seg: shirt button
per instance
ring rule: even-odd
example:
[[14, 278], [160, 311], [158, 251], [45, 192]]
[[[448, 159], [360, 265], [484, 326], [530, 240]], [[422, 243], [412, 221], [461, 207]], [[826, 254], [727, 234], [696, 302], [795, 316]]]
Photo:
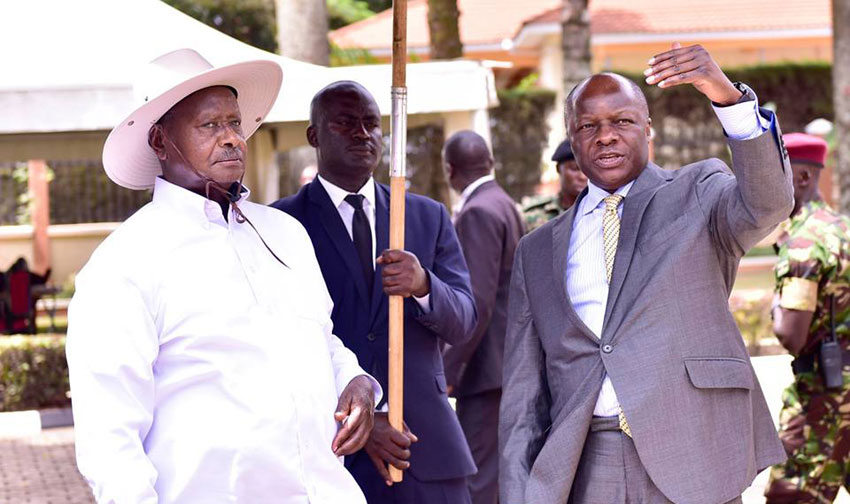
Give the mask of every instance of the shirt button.
[[612, 352], [613, 351], [613, 347], [609, 344], [606, 344], [602, 346], [602, 351], [607, 354]]
[[372, 332], [371, 332], [367, 334], [367, 340], [371, 342], [372, 342], [376, 340], [376, 335]]

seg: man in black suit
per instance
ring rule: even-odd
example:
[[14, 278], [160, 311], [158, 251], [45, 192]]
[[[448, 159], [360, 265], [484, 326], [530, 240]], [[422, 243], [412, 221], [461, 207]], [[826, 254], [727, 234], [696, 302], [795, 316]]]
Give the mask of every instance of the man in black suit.
[[[378, 405], [373, 431], [363, 450], [345, 458], [345, 463], [371, 504], [465, 504], [470, 502], [466, 479], [476, 471], [466, 440], [448, 400], [440, 350], [442, 343], [461, 344], [471, 335], [477, 319], [465, 261], [445, 207], [429, 198], [409, 193], [406, 198], [406, 250], [389, 250], [389, 189], [371, 178], [381, 159], [382, 137], [379, 108], [367, 90], [355, 82], [340, 80], [319, 91], [311, 103], [311, 122], [307, 130], [308, 142], [317, 149], [318, 177], [295, 194], [272, 204], [299, 220], [310, 235], [326, 285], [334, 303], [332, 316], [334, 332], [357, 356], [360, 364], [388, 390], [388, 294], [405, 296], [404, 353], [404, 419], [409, 428], [400, 433], [389, 426], [384, 403]], [[387, 470], [387, 463], [405, 471], [404, 482], [392, 485]]]
[[493, 159], [484, 138], [471, 131], [461, 131], [450, 137], [444, 149], [444, 164], [451, 187], [462, 195], [455, 219], [455, 226], [470, 272], [473, 293], [478, 310], [478, 322], [469, 341], [449, 347], [444, 355], [449, 393], [457, 398], [457, 413], [479, 471], [468, 480], [473, 504], [496, 504], [498, 500], [498, 417], [501, 394], [503, 350], [506, 325], [508, 291], [515, 249], [524, 231], [522, 221], [514, 202], [497, 183], [492, 175]]

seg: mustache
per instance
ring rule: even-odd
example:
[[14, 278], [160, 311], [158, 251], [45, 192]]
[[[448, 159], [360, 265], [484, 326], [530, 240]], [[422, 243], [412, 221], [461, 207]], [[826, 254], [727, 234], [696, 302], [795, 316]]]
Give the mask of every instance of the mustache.
[[220, 155], [218, 157], [215, 162], [244, 161], [244, 154], [240, 149], [236, 148], [227, 149]]

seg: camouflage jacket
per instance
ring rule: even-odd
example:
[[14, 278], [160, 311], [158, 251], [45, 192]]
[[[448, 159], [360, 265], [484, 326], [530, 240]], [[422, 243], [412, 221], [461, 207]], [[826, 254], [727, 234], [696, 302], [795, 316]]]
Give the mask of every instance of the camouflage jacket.
[[835, 317], [836, 333], [844, 348], [850, 348], [850, 219], [840, 214], [821, 201], [813, 201], [806, 204], [798, 214], [784, 223], [782, 232], [775, 246], [779, 257], [775, 270], [776, 291], [779, 295], [779, 305], [785, 308], [815, 312], [803, 354], [816, 350], [818, 343], [830, 335], [830, 297], [835, 294]]
[[526, 231], [529, 232], [541, 226], [550, 220], [560, 215], [566, 211], [560, 204], [560, 195], [557, 194], [553, 196], [533, 197], [523, 201], [522, 215], [525, 223]]

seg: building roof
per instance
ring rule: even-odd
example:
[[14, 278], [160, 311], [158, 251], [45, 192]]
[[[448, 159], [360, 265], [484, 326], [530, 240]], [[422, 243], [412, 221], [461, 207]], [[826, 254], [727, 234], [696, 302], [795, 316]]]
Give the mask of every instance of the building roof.
[[[391, 70], [389, 64], [331, 68], [304, 63], [261, 50], [238, 41], [176, 10], [159, 0], [76, 0], [72, 1], [29, 0], [4, 5], [4, 19], [16, 20], [0, 29], [0, 46], [7, 48], [0, 56], [0, 67], [5, 69], [0, 85], [0, 134], [10, 133], [108, 130], [125, 118], [135, 107], [132, 84], [141, 68], [155, 57], [175, 49], [189, 47], [195, 49], [216, 66], [254, 59], [274, 60], [282, 66], [284, 78], [280, 95], [265, 122], [303, 121], [308, 119], [310, 98], [320, 89], [334, 80], [355, 79], [372, 92], [385, 115], [390, 111]], [[413, 64], [408, 66], [408, 111], [412, 114], [478, 110], [497, 104], [492, 70], [472, 60]]]
[[[685, 33], [784, 32], [819, 34], [828, 33], [831, 28], [831, 0], [787, 0], [780, 2], [773, 0], [702, 0], [698, 2], [683, 2], [679, 0], [592, 0], [590, 4], [591, 28], [593, 36], [637, 34], [652, 35]], [[538, 25], [561, 25], [561, 2], [549, 0], [457, 0], [461, 13], [460, 24], [461, 38], [468, 50], [487, 44], [501, 44], [504, 39], [511, 39]], [[365, 20], [331, 32], [331, 40], [342, 47], [359, 47], [383, 50], [388, 48], [391, 37], [391, 11], [385, 11]], [[427, 0], [410, 0], [408, 16], [408, 44], [412, 47], [428, 46], [427, 11]]]
[[[460, 15], [459, 27], [461, 39], [468, 49], [479, 46], [500, 48], [503, 40], [512, 38], [525, 20], [561, 5], [561, 0], [458, 0]], [[364, 20], [338, 29], [329, 34], [331, 41], [343, 48], [357, 47], [375, 50], [377, 54], [390, 47], [392, 31], [392, 11], [389, 9]], [[429, 37], [427, 19], [427, 0], [409, 0], [408, 5], [408, 44], [409, 48], [428, 47]]]
[[[831, 6], [829, 0], [786, 0], [780, 4], [773, 0], [704, 0], [700, 2], [685, 3], [673, 0], [594, 0], [590, 3], [592, 29], [594, 34], [633, 33], [725, 32], [739, 31], [793, 30], [827, 28], [831, 26]], [[555, 8], [527, 21], [524, 25], [540, 22], [561, 22], [561, 9]]]

